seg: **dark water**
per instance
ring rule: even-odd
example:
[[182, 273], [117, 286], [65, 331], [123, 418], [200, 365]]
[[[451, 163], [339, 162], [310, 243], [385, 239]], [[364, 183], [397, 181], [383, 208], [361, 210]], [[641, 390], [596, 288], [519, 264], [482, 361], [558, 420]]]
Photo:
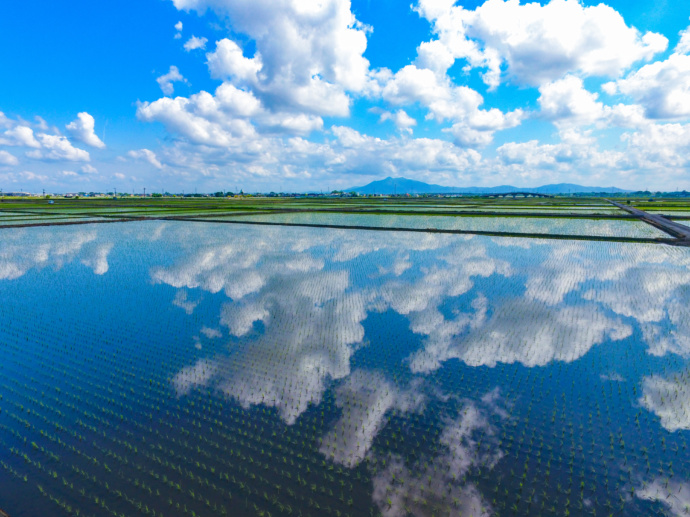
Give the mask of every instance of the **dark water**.
[[657, 245], [555, 241], [315, 229], [246, 227], [204, 223], [152, 223], [4, 230], [0, 236], [0, 507], [12, 516], [75, 515], [314, 515], [685, 515], [690, 509], [688, 357], [690, 353], [690, 250]]

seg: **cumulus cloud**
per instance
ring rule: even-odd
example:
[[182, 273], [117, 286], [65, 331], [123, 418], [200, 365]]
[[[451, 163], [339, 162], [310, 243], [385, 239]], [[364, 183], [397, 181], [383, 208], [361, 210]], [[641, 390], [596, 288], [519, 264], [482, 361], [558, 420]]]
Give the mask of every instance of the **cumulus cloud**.
[[285, 112], [269, 112], [251, 92], [240, 89], [227, 82], [220, 85], [213, 95], [203, 91], [190, 97], [163, 98], [153, 102], [140, 104], [136, 114], [141, 120], [162, 122], [171, 132], [184, 136], [193, 144], [230, 148], [246, 151], [254, 149], [257, 153], [265, 144], [257, 133], [256, 126], [261, 127], [265, 132], [305, 134], [322, 127], [324, 121], [318, 116]]
[[690, 124], [670, 123], [668, 124], [649, 124], [632, 133], [626, 133], [621, 136], [622, 141], [627, 145], [627, 157], [631, 167], [647, 171], [659, 171], [663, 168], [674, 168], [680, 173], [685, 173], [690, 161], [688, 152], [690, 148]]
[[156, 80], [164, 94], [170, 96], [174, 93], [174, 82], [182, 82], [186, 83], [187, 81], [181, 74], [176, 66], [170, 66], [169, 71], [165, 74], [157, 78]]
[[607, 5], [586, 6], [575, 0], [555, 0], [543, 6], [537, 3], [521, 4], [520, 0], [489, 0], [472, 11], [450, 1], [420, 0], [417, 9], [421, 16], [430, 21], [438, 42], [420, 46], [420, 59], [428, 68], [442, 70], [453, 64], [453, 59], [465, 59], [469, 67], [487, 69], [483, 76], [485, 84], [495, 88], [502, 80], [502, 67], [506, 66], [507, 75], [519, 84], [538, 85], [555, 80], [570, 72], [588, 76], [618, 76], [635, 62], [651, 59], [654, 55], [665, 50], [669, 42], [663, 35], [649, 32], [642, 34], [636, 29], [627, 25], [619, 13]]
[[185, 51], [189, 52], [193, 50], [199, 49], [204, 50], [206, 46], [208, 39], [204, 37], [198, 38], [200, 37], [192, 36], [184, 45]]
[[674, 53], [679, 54], [690, 54], [690, 26], [684, 30], [680, 32], [680, 38], [678, 43], [674, 50]]
[[646, 116], [651, 119], [670, 119], [687, 118], [690, 114], [690, 55], [674, 53], [666, 59], [646, 65], [624, 78], [605, 85], [605, 89], [610, 95], [618, 92], [630, 96], [644, 107]]
[[169, 131], [185, 136], [192, 142], [198, 144], [224, 147], [228, 147], [235, 136], [247, 136], [254, 133], [254, 129], [250, 122], [242, 119], [232, 118], [223, 119], [219, 115], [232, 110], [232, 106], [228, 107], [206, 92], [202, 92], [189, 98], [178, 97], [174, 99], [163, 98], [151, 103], [144, 103], [137, 108], [137, 117], [145, 121], [157, 121], [163, 123]]
[[400, 109], [393, 113], [386, 111], [383, 112], [380, 117], [380, 122], [383, 122], [387, 120], [391, 120], [401, 132], [412, 133], [412, 128], [417, 125], [417, 121], [413, 118], [408, 115], [404, 110]]
[[7, 166], [18, 165], [19, 161], [15, 156], [8, 152], [0, 149], [0, 166]]
[[448, 77], [440, 77], [431, 70], [412, 65], [408, 65], [391, 77], [382, 89], [382, 95], [385, 100], [395, 105], [418, 103], [429, 109], [429, 115], [440, 123], [448, 119], [454, 123], [451, 131], [459, 145], [469, 147], [484, 146], [490, 142], [495, 131], [514, 127], [520, 124], [525, 115], [523, 111], [519, 109], [506, 113], [494, 108], [487, 110], [479, 109], [485, 100], [478, 92], [466, 86], [455, 86]]
[[254, 84], [258, 81], [258, 73], [262, 69], [263, 65], [260, 54], [252, 58], [246, 58], [238, 44], [229, 39], [225, 38], [216, 42], [216, 50], [206, 55], [209, 69], [212, 77], [222, 79], [233, 78], [245, 83]]
[[[22, 125], [17, 125], [5, 131], [0, 138], [0, 145], [19, 146], [35, 148], [39, 148], [42, 146], [35, 137], [33, 131], [30, 127]], [[8, 126], [10, 123], [8, 120]]]
[[66, 126], [73, 138], [90, 146], [102, 149], [105, 145], [94, 132], [95, 122], [93, 116], [86, 112], [78, 113], [78, 118]]
[[[234, 31], [247, 35], [256, 43], [257, 55], [251, 59], [261, 63], [261, 73], [252, 77], [254, 91], [271, 111], [299, 111], [319, 116], [328, 115], [344, 116], [349, 114], [350, 99], [346, 92], [364, 92], [371, 81], [368, 73], [370, 64], [363, 56], [367, 44], [365, 27], [358, 23], [350, 8], [350, 2], [346, 0], [329, 0], [316, 4], [297, 3], [285, 0], [278, 1], [260, 0], [249, 3], [238, 0], [173, 0], [177, 9], [203, 11], [210, 9], [229, 20]], [[228, 70], [220, 64], [229, 49], [235, 51], [230, 40], [222, 40], [222, 44], [209, 59], [209, 66], [215, 75]]]
[[158, 159], [155, 153], [148, 149], [141, 149], [139, 150], [132, 150], [127, 153], [129, 157], [134, 158], [132, 159], [142, 160], [148, 163], [157, 169], [162, 169], [163, 167], [162, 163]]
[[586, 125], [594, 123], [604, 116], [604, 104], [598, 101], [598, 95], [585, 90], [582, 79], [569, 75], [562, 79], [543, 85], [539, 89], [540, 95], [538, 99], [541, 109], [541, 114], [547, 118], [561, 124], [565, 123], [579, 125]]
[[29, 157], [42, 160], [57, 161], [90, 161], [90, 156], [87, 151], [73, 147], [69, 140], [63, 136], [42, 133], [38, 135], [38, 139], [41, 145], [41, 150], [30, 151], [25, 154]]

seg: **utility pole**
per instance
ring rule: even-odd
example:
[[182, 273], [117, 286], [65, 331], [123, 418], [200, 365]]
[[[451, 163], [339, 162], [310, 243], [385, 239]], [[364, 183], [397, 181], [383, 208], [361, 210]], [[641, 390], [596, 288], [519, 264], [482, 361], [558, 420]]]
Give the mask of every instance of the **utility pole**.
[[146, 197], [146, 189], [144, 186], [143, 190], [144, 198]]

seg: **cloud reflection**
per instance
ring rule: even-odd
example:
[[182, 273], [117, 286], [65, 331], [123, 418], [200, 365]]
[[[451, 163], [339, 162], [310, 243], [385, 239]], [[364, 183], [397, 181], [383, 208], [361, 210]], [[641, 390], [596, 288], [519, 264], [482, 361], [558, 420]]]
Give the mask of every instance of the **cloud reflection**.
[[662, 426], [669, 431], [685, 430], [690, 429], [690, 394], [687, 387], [687, 381], [683, 372], [681, 379], [677, 374], [672, 381], [658, 376], [645, 377], [642, 382], [643, 390], [642, 396], [639, 401], [642, 406], [656, 414], [660, 419]]
[[[476, 401], [462, 400], [458, 408], [458, 417], [444, 420], [440, 441], [443, 452], [433, 458], [424, 458], [424, 466], [409, 467], [400, 456], [394, 455], [389, 457], [385, 468], [374, 477], [373, 498], [382, 514], [388, 517], [409, 515], [424, 516], [443, 514], [487, 516], [493, 513], [491, 506], [483, 498], [475, 485], [465, 480], [466, 475], [474, 466], [491, 470], [504, 455], [497, 445], [496, 428], [491, 422], [495, 415], [504, 415], [500, 407], [500, 393], [495, 390]], [[486, 445], [480, 448], [478, 439], [479, 435]]]
[[419, 382], [415, 381], [412, 386], [402, 390], [378, 372], [358, 370], [348, 377], [344, 384], [336, 389], [336, 404], [342, 409], [343, 414], [330, 431], [321, 441], [320, 451], [334, 462], [353, 468], [365, 457], [378, 433], [384, 426], [385, 414], [394, 408], [404, 413], [410, 411], [422, 411], [425, 397], [419, 390]]
[[77, 260], [92, 270], [96, 274], [101, 276], [109, 271], [108, 256], [114, 245], [110, 242], [103, 242], [94, 229], [74, 231], [66, 231], [62, 229], [31, 229], [4, 230], [0, 235], [0, 280], [13, 280], [21, 277], [33, 269], [53, 268], [57, 270]]

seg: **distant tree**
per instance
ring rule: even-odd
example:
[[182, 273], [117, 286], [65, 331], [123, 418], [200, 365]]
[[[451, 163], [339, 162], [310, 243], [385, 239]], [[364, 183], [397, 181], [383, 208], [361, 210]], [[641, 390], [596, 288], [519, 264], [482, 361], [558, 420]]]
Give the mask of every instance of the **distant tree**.
[[214, 193], [214, 197], [224, 197], [224, 193], [221, 191]]

